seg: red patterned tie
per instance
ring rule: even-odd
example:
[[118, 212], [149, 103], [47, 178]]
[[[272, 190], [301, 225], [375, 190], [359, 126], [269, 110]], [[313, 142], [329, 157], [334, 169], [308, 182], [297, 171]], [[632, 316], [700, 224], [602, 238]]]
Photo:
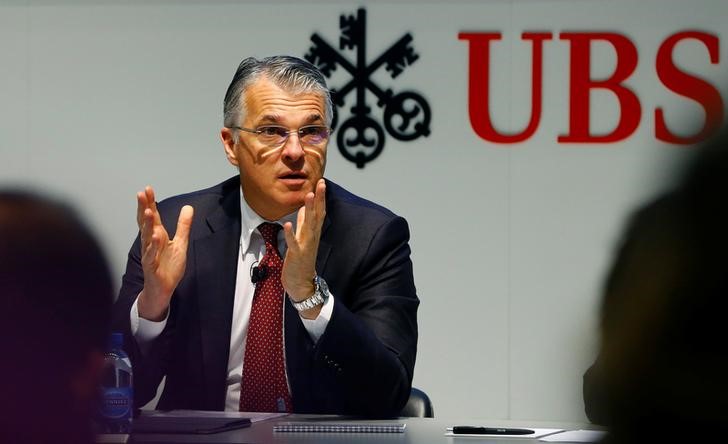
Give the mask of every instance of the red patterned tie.
[[265, 242], [265, 253], [258, 267], [266, 267], [266, 272], [262, 280], [256, 284], [246, 341], [241, 387], [240, 410], [254, 412], [292, 412], [292, 405], [285, 373], [283, 338], [283, 303], [284, 291], [281, 281], [282, 261], [277, 248], [278, 231], [282, 228], [279, 224], [264, 223], [257, 227]]

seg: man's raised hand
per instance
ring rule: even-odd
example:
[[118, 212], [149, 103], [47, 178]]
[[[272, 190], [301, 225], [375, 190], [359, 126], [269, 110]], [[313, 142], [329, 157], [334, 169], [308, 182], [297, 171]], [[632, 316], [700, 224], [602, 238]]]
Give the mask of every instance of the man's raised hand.
[[[290, 222], [284, 224], [284, 233], [287, 246], [287, 250], [282, 272], [282, 283], [289, 296], [295, 301], [299, 301], [311, 296], [314, 291], [313, 278], [316, 272], [315, 268], [322, 227], [326, 213], [326, 202], [325, 198], [326, 188], [324, 179], [320, 179], [316, 184], [315, 191], [307, 194], [304, 200], [304, 205], [298, 210], [297, 224], [295, 233]], [[315, 307], [311, 313], [304, 313], [304, 317], [316, 317], [321, 307]]]
[[141, 259], [144, 276], [144, 287], [139, 296], [138, 303], [139, 316], [145, 319], [156, 321], [162, 321], [166, 316], [172, 294], [182, 278], [185, 270], [189, 237], [193, 214], [193, 208], [187, 204], [182, 208], [179, 215], [175, 237], [171, 240], [163, 225], [156, 205], [154, 192], [151, 186], [147, 186], [144, 191], [137, 193], [137, 220], [141, 237]]

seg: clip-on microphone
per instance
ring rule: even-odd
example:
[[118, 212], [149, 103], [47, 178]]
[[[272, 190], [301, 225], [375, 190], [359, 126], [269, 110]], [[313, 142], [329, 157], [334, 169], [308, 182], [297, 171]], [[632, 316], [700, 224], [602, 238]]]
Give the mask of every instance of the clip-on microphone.
[[267, 277], [268, 267], [265, 265], [260, 265], [258, 266], [253, 266], [251, 270], [251, 281], [254, 285], [263, 280]]

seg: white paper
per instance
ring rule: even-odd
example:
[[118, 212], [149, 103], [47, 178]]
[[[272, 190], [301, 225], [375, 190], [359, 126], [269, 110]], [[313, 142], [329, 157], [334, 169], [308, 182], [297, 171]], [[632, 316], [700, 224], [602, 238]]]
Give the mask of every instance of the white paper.
[[574, 431], [567, 431], [551, 435], [540, 439], [540, 441], [547, 442], [591, 443], [600, 441], [607, 433], [603, 431], [587, 430], [576, 430]]
[[[533, 434], [523, 435], [480, 434], [454, 434], [451, 427], [446, 430], [445, 436], [451, 437], [455, 437], [459, 438], [464, 437], [468, 438], [472, 437], [476, 438], [491, 437], [498, 436], [496, 437], [513, 438], [520, 438], [522, 439], [527, 438], [529, 439], [542, 437], [546, 435], [554, 433], [563, 431], [563, 429], [548, 428], [544, 428], [520, 427], [517, 428], [526, 428], [531, 430], [535, 430]], [[496, 427], [494, 426], [487, 426], [490, 427]]]

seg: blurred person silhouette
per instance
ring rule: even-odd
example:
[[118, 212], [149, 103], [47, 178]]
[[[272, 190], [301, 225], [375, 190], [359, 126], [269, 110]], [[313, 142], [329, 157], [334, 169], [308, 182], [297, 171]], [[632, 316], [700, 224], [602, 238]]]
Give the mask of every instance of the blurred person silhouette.
[[0, 195], [0, 347], [4, 354], [0, 368], [0, 443], [76, 443], [93, 442], [91, 422], [109, 329], [113, 291], [109, 268], [98, 243], [73, 210], [61, 203], [25, 191], [1, 190]]
[[598, 358], [584, 376], [584, 397], [586, 413], [591, 421], [610, 427], [607, 442], [650, 442], [670, 438], [717, 439], [728, 431], [728, 336], [724, 325], [725, 299], [728, 294], [728, 274], [726, 256], [728, 252], [728, 132], [725, 127], [716, 137], [699, 149], [676, 186], [642, 208], [632, 217], [615, 261], [606, 281], [601, 317], [601, 346]]

